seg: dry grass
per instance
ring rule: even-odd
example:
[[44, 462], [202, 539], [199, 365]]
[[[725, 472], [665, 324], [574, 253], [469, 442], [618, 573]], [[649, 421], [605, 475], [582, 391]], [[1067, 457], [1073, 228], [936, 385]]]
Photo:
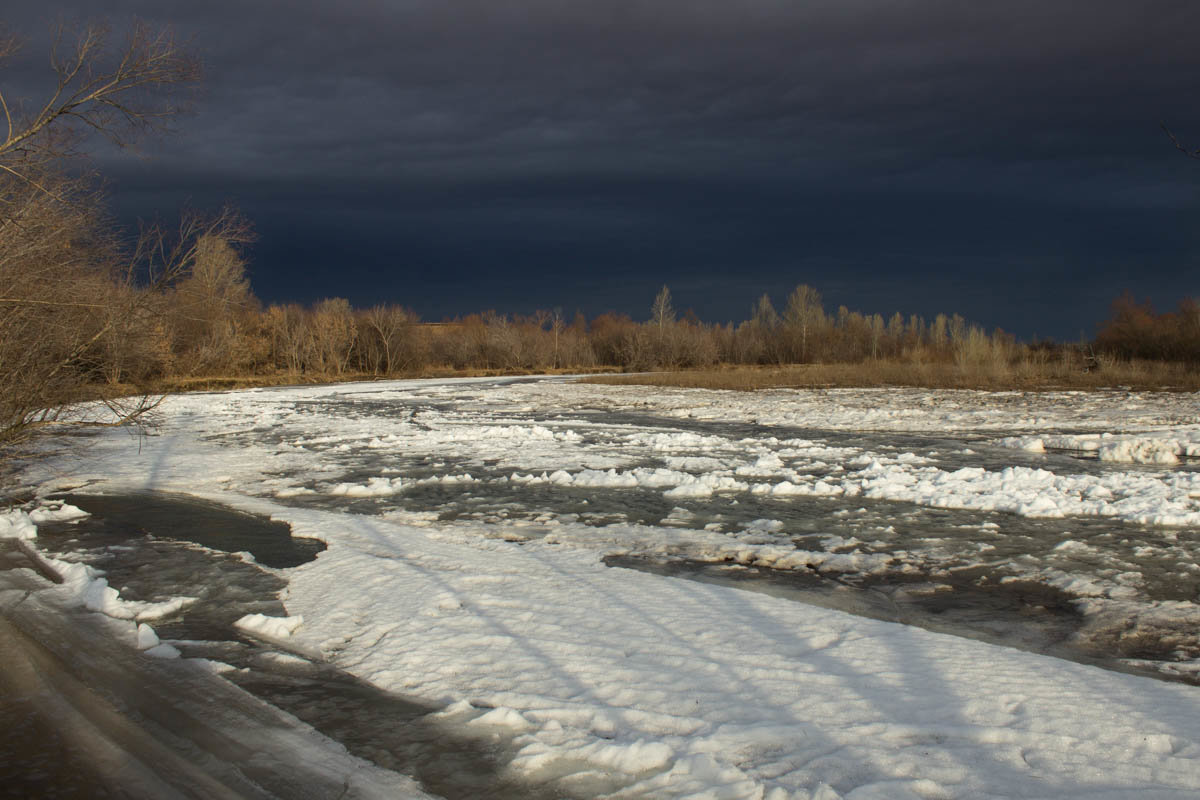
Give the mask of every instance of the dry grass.
[[925, 388], [1040, 391], [1057, 390], [1099, 390], [1117, 388], [1154, 391], [1200, 391], [1200, 370], [1187, 365], [1150, 362], [1133, 362], [1107, 365], [1099, 370], [1088, 371], [1062, 363], [965, 366], [946, 364], [872, 361], [855, 364], [816, 364], [775, 367], [732, 366], [690, 371], [601, 376], [584, 379], [587, 383], [717, 389], [749, 391], [772, 388], [863, 388], [897, 386]]
[[[348, 372], [337, 375], [280, 373], [276, 374], [176, 377], [164, 379], [148, 387], [121, 386], [126, 394], [138, 394], [148, 390], [153, 394], [162, 393], [167, 394], [194, 391], [219, 391], [265, 387], [314, 385], [347, 382], [410, 379], [430, 379], [558, 374], [577, 374], [578, 369], [522, 370], [488, 369], [456, 369], [449, 367], [427, 367], [422, 369], [384, 375], [369, 373]], [[617, 367], [600, 367], [587, 370], [591, 372], [617, 372]]]

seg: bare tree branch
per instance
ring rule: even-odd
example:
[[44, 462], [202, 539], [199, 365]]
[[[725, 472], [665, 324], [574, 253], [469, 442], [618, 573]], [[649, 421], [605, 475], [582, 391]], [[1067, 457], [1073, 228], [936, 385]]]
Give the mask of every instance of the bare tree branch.
[[[182, 110], [199, 77], [199, 62], [180, 46], [169, 28], [157, 29], [135, 21], [123, 42], [113, 46], [107, 26], [58, 27], [49, 60], [55, 79], [40, 99], [21, 101], [0, 93], [0, 277], [0, 444], [18, 440], [36, 426], [73, 417], [80, 401], [97, 400], [123, 425], [145, 417], [159, 402], [153, 393], [130, 399], [113, 399], [118, 384], [141, 381], [169, 356], [163, 313], [166, 290], [187, 275], [195, 262], [200, 241], [205, 235], [226, 236], [237, 243], [249, 240], [249, 225], [229, 208], [214, 216], [185, 215], [178, 231], [147, 225], [133, 248], [122, 246], [103, 209], [103, 199], [91, 178], [66, 167], [65, 160], [80, 157], [87, 137], [97, 134], [122, 147], [146, 132], [161, 131]], [[19, 40], [0, 29], [0, 66], [19, 49]]]
[[[74, 122], [120, 146], [127, 146], [141, 133], [164, 129], [168, 120], [184, 110], [187, 93], [199, 83], [200, 63], [178, 43], [170, 27], [156, 30], [139, 21], [134, 23], [124, 43], [113, 52], [108, 47], [110, 32], [105, 26], [88, 25], [74, 35], [65, 26], [58, 29], [51, 55], [51, 65], [57, 77], [55, 86], [33, 115], [15, 119], [11, 102], [0, 92], [0, 106], [5, 114], [6, 134], [0, 145], [0, 162], [10, 173], [25, 177], [28, 162], [79, 155], [75, 146], [63, 134], [62, 127]], [[0, 60], [16, 51], [16, 39], [0, 36]]]
[[1192, 150], [1185, 146], [1181, 142], [1166, 125], [1165, 123], [1161, 123], [1162, 129], [1170, 139], [1176, 149], [1183, 153], [1188, 157], [1200, 159], [1200, 148]]

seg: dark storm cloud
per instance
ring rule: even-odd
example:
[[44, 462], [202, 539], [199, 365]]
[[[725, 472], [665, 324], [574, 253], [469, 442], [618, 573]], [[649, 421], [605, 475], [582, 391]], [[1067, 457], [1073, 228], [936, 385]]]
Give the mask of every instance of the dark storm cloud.
[[[1194, 45], [1200, 9], [1194, 2], [786, 2], [469, 2], [252, 3], [108, 3], [103, 15], [117, 23], [131, 15], [171, 24], [195, 42], [207, 65], [205, 98], [177, 137], [149, 146], [150, 160], [104, 158], [123, 214], [168, 212], [188, 196], [198, 205], [233, 198], [255, 218], [264, 236], [255, 253], [255, 286], [268, 300], [343, 294], [361, 302], [395, 298], [432, 316], [490, 306], [511, 310], [553, 305], [618, 308], [640, 314], [657, 284], [671, 283], [679, 300], [713, 319], [739, 318], [761, 290], [782, 294], [802, 280], [822, 288], [830, 301], [874, 311], [958, 311], [1021, 331], [1073, 335], [1104, 313], [1106, 301], [1125, 284], [1163, 300], [1198, 293], [1194, 225], [1200, 168], [1173, 152], [1158, 122], [1200, 137], [1200, 58]], [[25, 31], [44, 26], [45, 17], [27, 11], [11, 23]], [[1014, 284], [1014, 276], [1036, 278], [1032, 289]], [[1051, 310], [1065, 319], [1043, 323], [1039, 316]]]

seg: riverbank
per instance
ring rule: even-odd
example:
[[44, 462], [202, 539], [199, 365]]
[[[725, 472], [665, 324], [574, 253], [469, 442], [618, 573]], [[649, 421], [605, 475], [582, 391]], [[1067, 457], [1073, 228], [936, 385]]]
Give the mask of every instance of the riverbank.
[[869, 361], [855, 364], [814, 364], [775, 366], [727, 366], [719, 368], [633, 374], [614, 374], [584, 378], [587, 383], [749, 391], [780, 388], [814, 389], [819, 388], [880, 388], [889, 386], [934, 389], [966, 389], [986, 391], [1104, 391], [1114, 389], [1142, 391], [1200, 391], [1200, 369], [1184, 364], [1149, 362], [1118, 363], [1087, 371], [1077, 365], [1023, 363], [995, 366], [962, 366], [943, 363], [914, 363], [898, 361]]

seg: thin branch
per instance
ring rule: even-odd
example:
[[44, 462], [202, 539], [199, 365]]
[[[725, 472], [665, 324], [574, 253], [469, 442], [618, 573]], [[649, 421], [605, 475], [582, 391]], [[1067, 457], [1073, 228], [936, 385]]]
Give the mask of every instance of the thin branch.
[[0, 170], [4, 171], [21, 180], [31, 185], [48, 196], [56, 199], [62, 201], [62, 197], [51, 190], [35, 179], [30, 177], [28, 173], [22, 173], [15, 170], [2, 162], [0, 162]]
[[16, 304], [23, 305], [40, 305], [62, 307], [96, 308], [101, 309], [106, 309], [111, 306], [100, 304], [57, 301], [50, 301], [20, 298], [0, 297], [0, 303]]
[[1190, 150], [1184, 145], [1180, 141], [1166, 125], [1165, 123], [1161, 123], [1160, 125], [1175, 147], [1177, 149], [1188, 157], [1200, 159], [1200, 147], [1194, 150]]
[[[44, 140], [60, 120], [76, 120], [121, 146], [126, 146], [132, 134], [144, 129], [161, 129], [165, 120], [179, 113], [183, 106], [171, 101], [171, 96], [194, 86], [199, 80], [199, 63], [181, 49], [169, 28], [155, 32], [139, 21], [134, 26], [114, 65], [106, 70], [101, 64], [105, 55], [108, 30], [97, 26], [88, 26], [79, 36], [69, 58], [60, 57], [64, 29], [60, 27], [52, 49], [51, 64], [57, 76], [56, 86], [37, 112], [26, 123], [18, 124], [12, 117], [7, 98], [0, 96], [8, 127], [6, 136], [0, 143], [0, 158], [9, 162], [7, 171], [20, 177], [25, 171], [22, 166], [30, 157], [44, 151], [53, 157], [73, 154], [73, 149]], [[0, 40], [0, 57], [4, 49]]]
[[7, 129], [6, 136], [6, 141], [12, 138], [14, 126], [14, 122], [12, 118], [11, 112], [7, 102], [2, 92], [0, 92], [0, 106], [2, 106], [5, 117]]

